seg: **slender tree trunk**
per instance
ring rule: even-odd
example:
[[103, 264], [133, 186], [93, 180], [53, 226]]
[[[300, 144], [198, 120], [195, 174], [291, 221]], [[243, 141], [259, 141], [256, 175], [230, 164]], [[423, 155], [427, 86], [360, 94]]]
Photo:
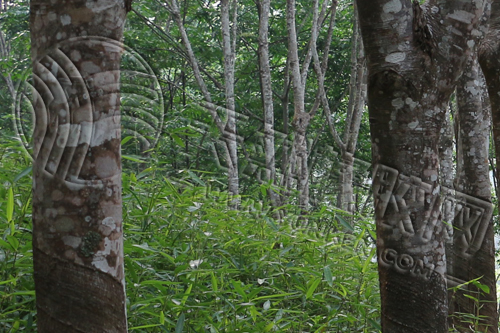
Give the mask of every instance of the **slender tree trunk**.
[[445, 244], [444, 229], [440, 223], [441, 211], [439, 176], [439, 138], [449, 98], [461, 73], [466, 58], [471, 51], [472, 30], [476, 28], [484, 8], [484, 1], [429, 1], [422, 8], [417, 1], [401, 0], [357, 0], [362, 35], [366, 52], [369, 75], [368, 84], [368, 101], [370, 116], [373, 164], [375, 168], [373, 184], [377, 230], [377, 244], [382, 305], [381, 319], [383, 332], [448, 332], [447, 320], [448, 310], [447, 298]]
[[355, 11], [356, 15], [353, 30], [353, 43], [351, 60], [352, 64], [351, 69], [351, 80], [349, 88], [350, 92], [346, 124], [343, 141], [345, 144], [341, 150], [341, 157], [342, 161], [339, 180], [340, 186], [337, 203], [339, 208], [352, 214], [354, 211], [354, 195], [353, 191], [354, 163], [354, 158], [361, 120], [364, 109], [366, 98], [366, 67], [362, 42], [358, 27], [357, 10], [355, 5]]
[[294, 117], [292, 124], [295, 130], [294, 145], [297, 162], [296, 160], [297, 171], [296, 171], [299, 196], [299, 205], [300, 209], [303, 213], [307, 212], [309, 204], [309, 176], [307, 160], [308, 156], [306, 134], [310, 121], [310, 115], [305, 111], [304, 98], [305, 93], [304, 88], [305, 84], [302, 82], [298, 52], [298, 48], [295, 17], [295, 0], [287, 0], [287, 18], [288, 40], [288, 54], [290, 65], [293, 89], [294, 107]]
[[33, 246], [38, 332], [127, 332], [124, 284], [121, 189], [120, 136], [120, 92], [119, 88], [121, 43], [126, 13], [126, 2], [113, 0], [87, 1], [59, 1], [32, 1], [30, 9], [31, 51], [33, 62], [36, 119], [34, 144], [35, 158], [33, 169]]
[[[10, 55], [10, 46], [3, 31], [0, 30], [0, 57], [3, 59], [7, 59]], [[10, 95], [12, 99], [16, 99], [15, 98], [16, 93], [14, 83], [13, 81], [10, 73], [2, 73], [2, 78], [7, 86]], [[0, 7], [0, 13], [2, 10], [0, 5]]]
[[[276, 177], [275, 156], [274, 123], [274, 112], [272, 92], [269, 52], [268, 32], [269, 28], [270, 0], [262, 0], [259, 4], [259, 38], [258, 36], [259, 46], [258, 52], [259, 58], [259, 67], [261, 86], [261, 92], [264, 111], [264, 148], [265, 152], [266, 180], [274, 186]], [[269, 192], [270, 199], [273, 206], [278, 206], [278, 198], [276, 192], [271, 188]]]
[[[233, 196], [237, 196], [239, 192], [238, 160], [237, 153], [237, 143], [236, 120], [234, 106], [234, 64], [236, 20], [236, 6], [234, 11], [233, 38], [231, 43], [231, 34], [229, 24], [229, 9], [228, 1], [223, 1], [221, 11], [221, 20], [223, 32], [224, 74], [226, 80], [225, 84], [226, 100], [227, 108], [226, 106], [227, 121], [224, 123], [217, 113], [217, 107], [213, 104], [211, 95], [201, 74], [201, 70], [187, 34], [177, 0], [168, 0], [165, 4], [172, 15], [174, 20], [178, 26], [182, 42], [185, 48], [197, 84], [203, 95], [205, 103], [202, 103], [211, 115], [217, 128], [223, 137], [225, 142], [224, 147], [226, 161], [228, 165], [228, 187], [229, 193]], [[238, 200], [233, 200], [231, 205], [236, 206]], [[234, 2], [235, 7], [237, 2]]]
[[280, 205], [285, 203], [290, 194], [292, 179], [289, 166], [290, 164], [290, 146], [289, 133], [290, 135], [289, 126], [289, 93], [291, 85], [289, 71], [290, 65], [288, 59], [287, 60], [284, 72], [283, 87], [283, 94], [280, 99], [282, 107], [283, 135], [283, 140], [281, 162], [281, 172], [280, 187], [283, 189], [280, 196]]
[[223, 46], [224, 64], [224, 71], [226, 102], [226, 108], [227, 118], [224, 135], [227, 147], [228, 163], [228, 185], [229, 193], [235, 196], [239, 194], [238, 158], [237, 149], [237, 132], [236, 125], [235, 102], [234, 90], [235, 78], [234, 74], [235, 66], [236, 38], [237, 6], [237, 1], [233, 1], [233, 19], [232, 30], [233, 34], [231, 34], [230, 17], [230, 9], [229, 0], [221, 0], [221, 25]]
[[[457, 119], [458, 123], [456, 191], [487, 202], [491, 204], [491, 189], [489, 177], [489, 137], [491, 122], [488, 106], [483, 101], [483, 93], [486, 89], [483, 76], [479, 68], [475, 52], [468, 61], [464, 72], [457, 85]], [[478, 227], [464, 225], [463, 214], [458, 214], [454, 222], [455, 235], [453, 245], [447, 255], [451, 260], [452, 266], [447, 270], [452, 273], [453, 280], [463, 283], [471, 280], [480, 278], [479, 282], [489, 287], [489, 292], [485, 293], [470, 284], [456, 294], [452, 301], [450, 314], [454, 314], [453, 323], [455, 328], [462, 332], [470, 331], [470, 325], [456, 314], [465, 313], [483, 317], [474, 329], [483, 332], [498, 332], [498, 317], [497, 310], [495, 268], [494, 237], [493, 224], [491, 218], [485, 221], [487, 225], [481, 247], [472, 255], [463, 256], [463, 245], [470, 242], [467, 235], [477, 236], [475, 230], [482, 230], [479, 218], [476, 223]], [[482, 301], [478, 303], [463, 294], [471, 295]]]
[[[288, 38], [288, 61], [290, 65], [290, 77], [292, 82], [294, 105], [294, 117], [292, 123], [294, 130], [294, 139], [293, 143], [296, 161], [296, 169], [297, 187], [299, 194], [299, 205], [302, 215], [308, 214], [309, 206], [309, 174], [308, 159], [309, 155], [307, 143], [307, 131], [312, 117], [315, 115], [320, 100], [318, 97], [310, 113], [305, 111], [305, 92], [310, 63], [317, 54], [316, 50], [319, 27], [324, 21], [326, 14], [328, 2], [324, 1], [320, 11], [319, 0], [312, 1], [312, 24], [309, 43], [304, 58], [302, 69], [299, 62], [298, 49], [298, 41], [295, 14], [296, 16], [295, 0], [287, 0], [286, 18], [287, 22]], [[323, 81], [325, 68], [320, 70], [318, 75]], [[329, 47], [329, 41], [325, 44]], [[337, 6], [335, 2], [333, 6]]]

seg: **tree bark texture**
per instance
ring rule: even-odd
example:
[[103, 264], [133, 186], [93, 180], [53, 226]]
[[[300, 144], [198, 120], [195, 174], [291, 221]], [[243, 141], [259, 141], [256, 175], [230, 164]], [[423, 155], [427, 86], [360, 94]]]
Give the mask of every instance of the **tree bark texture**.
[[[486, 81], [491, 109], [491, 118], [493, 129], [493, 139], [495, 148], [496, 162], [496, 175], [499, 176], [500, 162], [500, 0], [493, 0], [491, 3], [491, 13], [489, 21], [489, 28], [487, 33], [479, 48], [479, 62]], [[490, 222], [486, 235], [487, 239], [479, 253], [483, 255], [478, 258], [482, 267], [486, 265], [494, 265], [494, 258], [491, 258], [494, 253], [494, 248], [492, 227]], [[488, 332], [497, 332], [498, 328], [498, 312], [492, 310], [496, 310], [496, 306], [491, 305], [487, 305], [486, 313], [491, 316], [487, 322], [493, 326], [488, 328]], [[493, 279], [493, 286], [487, 299], [495, 300], [496, 305], [495, 279], [491, 275], [489, 271], [483, 283], [489, 285]]]
[[[308, 162], [309, 154], [307, 140], [307, 130], [310, 124], [311, 118], [315, 115], [320, 104], [324, 104], [325, 94], [323, 83], [328, 61], [328, 52], [331, 41], [331, 32], [334, 22], [333, 16], [330, 17], [329, 31], [328, 36], [324, 44], [323, 58], [320, 65], [317, 47], [317, 41], [320, 28], [326, 20], [327, 12], [331, 15], [335, 15], [337, 5], [336, 1], [331, 2], [325, 1], [320, 5], [318, 0], [312, 1], [312, 23], [309, 42], [306, 49], [301, 69], [299, 58], [297, 30], [296, 27], [296, 4], [294, 0], [287, 0], [286, 14], [288, 38], [288, 55], [287, 62], [289, 65], [289, 73], [293, 90], [294, 114], [292, 125], [294, 129], [294, 137], [292, 154], [296, 154], [288, 159], [289, 163], [295, 158], [295, 173], [297, 180], [297, 187], [299, 194], [299, 205], [302, 215], [306, 215], [309, 208], [309, 169]], [[308, 113], [305, 109], [305, 94], [308, 75], [311, 62], [313, 62], [318, 79], [319, 90], [314, 104]]]
[[489, 95], [491, 108], [493, 131], [493, 139], [495, 147], [496, 163], [496, 167], [497, 183], [500, 169], [500, 0], [493, 0], [491, 6], [491, 15], [489, 21], [489, 30], [479, 49], [479, 62], [485, 78]]
[[295, 131], [294, 142], [294, 146], [296, 154], [296, 172], [299, 195], [299, 207], [303, 213], [307, 212], [309, 207], [309, 176], [307, 160], [308, 160], [308, 154], [306, 134], [310, 121], [310, 116], [305, 110], [305, 106], [304, 101], [305, 97], [305, 93], [304, 89], [305, 85], [302, 79], [298, 54], [298, 47], [295, 16], [295, 0], [287, 0], [287, 19], [288, 41], [288, 54], [290, 65], [290, 74], [292, 81], [294, 105], [294, 117], [292, 123]]
[[[274, 185], [276, 181], [275, 152], [274, 125], [274, 117], [273, 94], [271, 80], [271, 75], [269, 51], [269, 41], [268, 37], [269, 29], [270, 0], [263, 0], [259, 2], [259, 34], [258, 38], [259, 46], [258, 50], [259, 62], [259, 69], [261, 85], [261, 91], [264, 113], [264, 145], [266, 172], [265, 176], [267, 181]], [[269, 195], [272, 205], [275, 207], [279, 206], [277, 193], [270, 187]]]
[[229, 0], [221, 0], [221, 25], [223, 46], [225, 90], [227, 119], [224, 132], [224, 137], [227, 146], [228, 166], [228, 191], [233, 195], [238, 195], [239, 191], [238, 159], [237, 148], [237, 137], [234, 90], [235, 78], [234, 74], [235, 68], [236, 37], [237, 7], [236, 1], [233, 1], [233, 25], [231, 30], [230, 17], [230, 9]]
[[[473, 197], [491, 204], [491, 188], [489, 176], [489, 138], [491, 123], [490, 111], [483, 98], [483, 94], [486, 89], [484, 78], [480, 70], [476, 53], [473, 53], [467, 62], [464, 72], [457, 86], [457, 156], [457, 172], [455, 184], [456, 191]], [[480, 278], [479, 282], [490, 288], [488, 293], [483, 292], [472, 284], [465, 286], [454, 295], [450, 308], [454, 327], [461, 332], [470, 331], [470, 324], [463, 321], [458, 314], [463, 313], [478, 315], [483, 317], [473, 329], [483, 332], [498, 332], [498, 318], [496, 292], [494, 233], [492, 219], [485, 220], [486, 224], [485, 232], [481, 247], [472, 255], [464, 255], [462, 251], [463, 245], [470, 242], [470, 237], [474, 235], [474, 229], [483, 229], [480, 224], [483, 220], [479, 220], [472, 226], [464, 225], [463, 213], [456, 216], [453, 223], [454, 235], [451, 246], [447, 246], [448, 274], [451, 278], [450, 282], [463, 283], [471, 280]], [[476, 302], [463, 294], [471, 295], [481, 301]], [[476, 211], [469, 211], [469, 215], [475, 215]]]
[[121, 190], [120, 133], [120, 60], [122, 49], [121, 43], [126, 13], [124, 1], [112, 0], [86, 1], [46, 1], [31, 1], [30, 8], [31, 50], [33, 62], [34, 102], [36, 117], [34, 136], [33, 194], [33, 246], [38, 332], [127, 332], [124, 281]]
[[360, 24], [367, 59], [368, 73], [368, 102], [371, 131], [373, 163], [375, 167], [373, 184], [377, 230], [377, 246], [382, 304], [382, 332], [447, 332], [447, 298], [445, 245], [446, 237], [445, 229], [441, 222], [441, 202], [439, 180], [439, 139], [449, 98], [461, 73], [466, 58], [470, 53], [475, 41], [474, 36], [482, 34], [477, 27], [484, 8], [484, 1], [428, 1], [421, 7], [417, 1], [401, 0], [357, 0]]
[[[366, 97], [366, 66], [362, 41], [359, 31], [357, 13], [356, 15], [353, 30], [353, 43], [351, 59], [351, 78], [349, 90], [349, 101], [343, 141], [345, 144], [341, 146], [341, 157], [342, 161], [339, 180], [340, 186], [337, 203], [338, 208], [354, 214], [354, 191], [353, 187], [354, 171], [354, 156], [363, 112], [365, 107]], [[355, 14], [357, 12], [356, 4], [355, 6]]]

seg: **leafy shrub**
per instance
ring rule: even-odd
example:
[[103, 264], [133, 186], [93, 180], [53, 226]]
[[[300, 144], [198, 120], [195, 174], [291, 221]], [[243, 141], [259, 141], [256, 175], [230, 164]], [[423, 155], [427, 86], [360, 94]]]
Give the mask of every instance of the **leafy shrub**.
[[[139, 332], [373, 332], [379, 331], [379, 298], [372, 225], [363, 219], [358, 219], [350, 234], [342, 231], [347, 225], [337, 211], [324, 207], [315, 215], [310, 215], [310, 221], [329, 221], [329, 231], [320, 232], [311, 227], [296, 228], [298, 217], [290, 213], [280, 223], [273, 219], [273, 212], [252, 196], [241, 198], [241, 207], [238, 211], [229, 209], [227, 193], [219, 191], [217, 181], [207, 175], [199, 176], [189, 170], [180, 173], [178, 179], [166, 179], [158, 169], [150, 168], [138, 174], [123, 172], [123, 189], [125, 242], [124, 246], [129, 330]], [[30, 162], [11, 143], [1, 147], [0, 180], [3, 185], [0, 190], [0, 332], [36, 332], [36, 315], [34, 294], [31, 241], [31, 193]], [[293, 207], [283, 207], [292, 213]]]

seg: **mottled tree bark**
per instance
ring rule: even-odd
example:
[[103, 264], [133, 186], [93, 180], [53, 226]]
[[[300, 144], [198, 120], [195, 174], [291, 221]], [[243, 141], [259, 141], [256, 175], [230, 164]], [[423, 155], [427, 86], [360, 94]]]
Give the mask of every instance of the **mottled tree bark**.
[[[489, 29], [479, 48], [479, 62], [485, 78], [489, 95], [493, 133], [493, 139], [495, 147], [496, 163], [496, 174], [498, 178], [500, 167], [500, 0], [493, 0], [491, 3], [491, 13], [489, 21]], [[496, 311], [496, 304], [495, 280], [490, 269], [494, 269], [494, 249], [492, 225], [490, 223], [487, 230], [485, 243], [478, 253], [481, 267], [485, 269], [489, 266], [488, 272], [483, 283], [491, 287], [491, 291], [488, 300], [495, 300], [494, 304], [488, 305], [485, 314], [490, 316], [487, 322], [492, 325], [487, 332], [497, 332], [498, 328], [498, 312]], [[484, 274], [481, 272], [476, 272], [476, 274]], [[471, 262], [471, 267], [475, 264]], [[493, 282], [493, 286], [488, 285]]]
[[31, 31], [36, 122], [34, 136], [33, 195], [33, 246], [38, 332], [127, 332], [124, 283], [121, 192], [120, 133], [120, 60], [122, 49], [121, 42], [126, 13], [125, 2], [116, 0], [82, 1], [31, 1], [30, 27]]
[[[455, 184], [456, 191], [482, 200], [486, 202], [491, 202], [491, 189], [489, 175], [489, 138], [491, 123], [490, 113], [487, 101], [483, 101], [483, 94], [486, 89], [483, 76], [480, 71], [476, 52], [468, 60], [463, 74], [457, 86], [457, 154], [457, 172]], [[471, 256], [464, 256], [461, 247], [464, 241], [467, 242], [468, 232], [461, 232], [466, 226], [461, 215], [459, 213], [454, 220], [455, 237], [451, 246], [447, 247], [448, 266], [448, 273], [453, 279], [449, 282], [461, 283], [480, 278], [479, 282], [487, 286], [491, 292], [487, 293], [482, 292], [472, 284], [465, 286], [455, 294], [450, 307], [454, 327], [461, 332], [470, 331], [471, 324], [462, 321], [458, 313], [464, 313], [483, 316], [478, 325], [474, 329], [481, 332], [498, 332], [498, 320], [496, 290], [494, 241], [493, 223], [490, 218], [487, 222], [487, 227], [481, 247]], [[480, 300], [479, 304], [463, 294], [472, 295]], [[474, 228], [470, 228], [469, 232], [474, 236]]]
[[470, 54], [474, 35], [480, 35], [477, 27], [484, 8], [484, 1], [443, 1], [431, 0], [421, 7], [417, 1], [403, 0], [357, 0], [362, 35], [367, 58], [368, 74], [368, 101], [371, 130], [373, 163], [375, 167], [373, 185], [374, 189], [377, 232], [377, 244], [382, 305], [381, 319], [383, 332], [447, 332], [447, 298], [445, 244], [445, 229], [441, 224], [441, 205], [439, 179], [439, 139], [449, 98], [461, 73], [466, 57]]

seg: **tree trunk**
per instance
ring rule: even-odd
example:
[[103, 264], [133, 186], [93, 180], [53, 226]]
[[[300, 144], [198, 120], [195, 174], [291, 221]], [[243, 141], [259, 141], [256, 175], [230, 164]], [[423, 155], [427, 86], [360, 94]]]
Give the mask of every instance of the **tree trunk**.
[[[500, 175], [499, 171], [500, 165], [500, 0], [493, 0], [491, 6], [491, 15], [489, 21], [489, 29], [479, 49], [479, 62], [486, 81], [489, 97], [491, 112], [493, 131], [493, 140], [495, 144], [496, 166], [496, 176]], [[480, 259], [484, 260], [486, 265], [489, 265], [490, 269], [494, 266], [494, 251], [493, 234], [490, 223], [486, 232], [487, 238], [479, 252], [484, 254]], [[488, 332], [497, 332], [498, 328], [498, 312], [489, 312], [490, 319], [487, 322], [492, 324]], [[490, 295], [488, 299], [495, 299], [496, 306], [496, 300], [495, 283], [492, 288], [490, 290]], [[485, 284], [491, 283], [491, 272], [486, 277]], [[493, 305], [486, 306], [490, 310], [495, 309]]]
[[[259, 58], [259, 66], [261, 86], [261, 92], [264, 111], [264, 149], [265, 153], [266, 179], [271, 185], [275, 185], [276, 176], [275, 157], [274, 122], [274, 112], [271, 79], [271, 72], [270, 68], [268, 32], [269, 28], [270, 0], [262, 0], [259, 4], [259, 38], [258, 36], [259, 46], [258, 52]], [[271, 203], [274, 207], [278, 206], [278, 196], [271, 186], [269, 193]]]
[[[183, 22], [183, 17], [180, 12], [177, 0], [170, 0], [165, 2], [166, 7], [170, 12], [179, 29], [183, 45], [186, 49], [187, 57], [190, 63], [197, 84], [201, 91], [204, 98], [204, 103], [200, 103], [208, 110], [217, 128], [223, 137], [225, 142], [224, 147], [226, 161], [228, 165], [228, 191], [233, 196], [237, 196], [239, 192], [238, 160], [237, 153], [237, 144], [236, 121], [234, 109], [234, 56], [229, 53], [226, 43], [229, 43], [229, 48], [234, 54], [235, 48], [235, 42], [234, 35], [232, 46], [230, 40], [229, 23], [228, 2], [224, 2], [227, 14], [221, 10], [221, 20], [223, 32], [223, 44], [225, 76], [226, 81], [225, 86], [227, 110], [227, 120], [225, 124], [217, 113], [217, 106], [213, 104], [211, 95], [201, 74], [201, 70], [193, 50]], [[231, 201], [231, 205], [237, 206], [238, 199]], [[224, 14], [228, 17], [223, 18]], [[234, 23], [234, 30], [236, 28]]]
[[[365, 105], [366, 97], [366, 67], [363, 47], [358, 25], [358, 18], [355, 16], [355, 23], [353, 29], [353, 43], [351, 60], [352, 64], [351, 71], [350, 94], [349, 98], [348, 111], [343, 141], [345, 144], [341, 149], [342, 152], [341, 157], [342, 161], [339, 180], [340, 186], [340, 190], [338, 195], [337, 206], [341, 209], [350, 213], [354, 213], [354, 195], [353, 191], [354, 165], [354, 158], [361, 120]], [[357, 9], [355, 5], [355, 12], [357, 16]]]
[[448, 332], [447, 318], [448, 310], [447, 299], [445, 243], [444, 229], [440, 223], [441, 211], [439, 176], [439, 138], [449, 98], [461, 73], [466, 57], [471, 51], [472, 30], [476, 28], [484, 8], [483, 1], [430, 1], [422, 8], [417, 1], [401, 0], [357, 0], [362, 35], [367, 58], [368, 73], [368, 102], [371, 130], [373, 163], [375, 168], [373, 183], [376, 216], [378, 257], [382, 304], [382, 332]]
[[[480, 278], [479, 282], [485, 285], [490, 289], [486, 294], [472, 284], [465, 286], [455, 294], [450, 307], [450, 312], [453, 316], [453, 326], [461, 332], [470, 331], [471, 326], [477, 331], [486, 332], [498, 332], [498, 321], [496, 291], [494, 241], [493, 224], [491, 218], [485, 219], [477, 219], [477, 223], [471, 226], [464, 224], [463, 213], [459, 213], [454, 221], [455, 236], [451, 247], [447, 247], [447, 256], [451, 264], [448, 270], [453, 282], [464, 283], [471, 280]], [[488, 106], [483, 101], [483, 93], [486, 89], [483, 77], [477, 61], [477, 55], [473, 54], [468, 61], [463, 74], [459, 81], [457, 88], [457, 114], [456, 121], [458, 122], [456, 191], [481, 200], [491, 205], [491, 189], [489, 177], [489, 137], [491, 122]], [[463, 255], [463, 245], [471, 241], [467, 238], [469, 234], [473, 237], [484, 237], [481, 247], [472, 255]], [[461, 319], [459, 313], [483, 316], [478, 325], [472, 325]], [[479, 303], [463, 295], [468, 294], [480, 300]], [[485, 230], [485, 235], [478, 235], [476, 230]], [[487, 227], [483, 229], [481, 225], [482, 221], [486, 223]]]
[[38, 332], [127, 332], [124, 284], [121, 191], [120, 134], [120, 68], [121, 42], [126, 14], [124, 1], [106, 0], [96, 1], [32, 1], [30, 9], [31, 48], [34, 75], [36, 124], [34, 136], [33, 195], [33, 248]]
[[294, 110], [294, 117], [292, 123], [295, 130], [294, 147], [296, 154], [296, 164], [297, 168], [296, 172], [299, 195], [299, 206], [302, 213], [308, 212], [309, 202], [309, 176], [307, 160], [308, 154], [306, 136], [307, 128], [310, 122], [310, 115], [305, 111], [304, 98], [304, 84], [302, 81], [298, 53], [297, 36], [295, 22], [295, 0], [287, 0], [287, 19], [288, 41], [288, 54], [290, 65], [290, 72], [293, 86]]
[[[226, 109], [227, 119], [224, 132], [224, 137], [227, 146], [228, 166], [228, 190], [231, 195], [236, 196], [239, 194], [238, 157], [237, 150], [237, 134], [236, 125], [235, 102], [234, 90], [235, 78], [234, 74], [235, 66], [237, 8], [237, 1], [233, 1], [234, 10], [233, 15], [232, 37], [231, 34], [229, 0], [221, 0], [221, 25], [223, 46], [224, 66], [224, 79], [226, 103]], [[237, 205], [237, 199], [235, 199], [234, 204]]]

